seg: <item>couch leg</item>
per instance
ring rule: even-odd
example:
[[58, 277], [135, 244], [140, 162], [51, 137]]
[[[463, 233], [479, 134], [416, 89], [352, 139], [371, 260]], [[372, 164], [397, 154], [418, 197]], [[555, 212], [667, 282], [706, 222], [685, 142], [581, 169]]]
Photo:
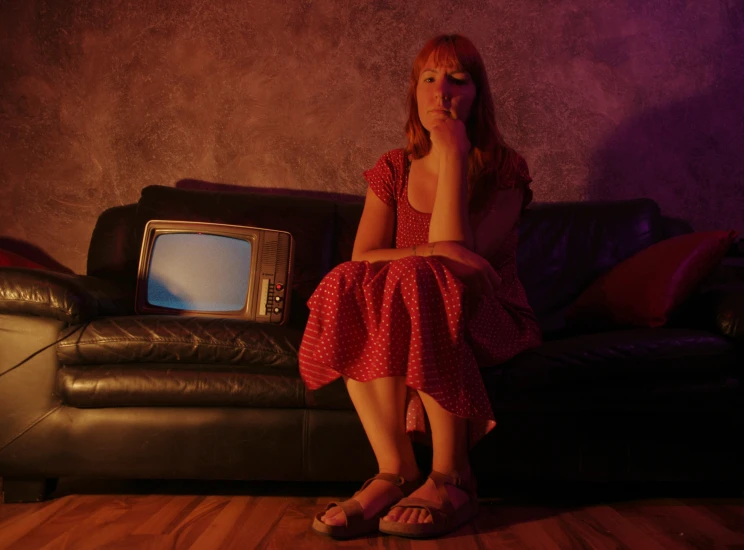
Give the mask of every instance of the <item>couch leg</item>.
[[25, 479], [14, 479], [2, 478], [2, 491], [5, 503], [40, 502], [47, 499], [56, 488], [58, 480], [57, 478]]

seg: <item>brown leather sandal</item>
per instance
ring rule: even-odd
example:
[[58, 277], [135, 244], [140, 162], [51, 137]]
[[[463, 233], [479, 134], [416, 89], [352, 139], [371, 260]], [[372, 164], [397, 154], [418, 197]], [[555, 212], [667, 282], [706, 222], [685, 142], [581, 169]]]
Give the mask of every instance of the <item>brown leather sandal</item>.
[[[373, 480], [384, 480], [394, 485], [400, 489], [402, 498], [412, 493], [421, 483], [420, 478], [408, 482], [401, 476], [389, 473], [378, 473], [377, 475], [367, 480], [360, 489], [348, 500], [341, 502], [330, 502], [324, 511], [316, 514], [312, 527], [317, 533], [337, 539], [346, 539], [377, 532], [379, 526], [380, 518], [384, 517], [389, 511], [392, 506], [386, 506], [379, 512], [368, 519], [364, 519], [364, 512], [360, 503], [353, 498], [367, 487]], [[330, 509], [335, 506], [340, 507], [346, 518], [346, 524], [338, 526], [325, 524], [320, 518]]]
[[[428, 478], [433, 480], [438, 491], [441, 502], [437, 502], [418, 498], [404, 498], [390, 508], [404, 507], [421, 508], [428, 510], [432, 517], [432, 523], [416, 523], [410, 524], [381, 519], [379, 525], [379, 529], [382, 533], [412, 538], [426, 538], [444, 535], [457, 529], [474, 518], [478, 512], [478, 504], [475, 477], [468, 483], [458, 477], [453, 477], [433, 470]], [[455, 510], [445, 486], [445, 485], [452, 485], [468, 493], [470, 500]]]

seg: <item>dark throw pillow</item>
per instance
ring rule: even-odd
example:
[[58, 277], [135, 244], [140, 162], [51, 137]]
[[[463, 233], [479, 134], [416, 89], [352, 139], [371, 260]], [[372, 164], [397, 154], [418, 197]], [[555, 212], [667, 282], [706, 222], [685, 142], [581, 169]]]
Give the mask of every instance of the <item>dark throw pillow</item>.
[[567, 313], [568, 323], [575, 328], [601, 328], [611, 326], [658, 327], [664, 325], [671, 314], [719, 263], [737, 236], [735, 230], [724, 231], [696, 232], [675, 237], [656, 243], [618, 264], [599, 278], [579, 296]]

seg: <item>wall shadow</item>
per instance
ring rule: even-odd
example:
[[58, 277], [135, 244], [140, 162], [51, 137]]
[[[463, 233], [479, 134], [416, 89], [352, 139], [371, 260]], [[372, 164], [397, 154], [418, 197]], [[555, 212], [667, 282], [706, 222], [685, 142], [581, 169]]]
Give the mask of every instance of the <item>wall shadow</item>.
[[[591, 159], [587, 199], [613, 200], [643, 197], [654, 198], [665, 214], [689, 221], [695, 230], [735, 229], [744, 234], [744, 93], [744, 43], [735, 42], [710, 56], [715, 75], [714, 81], [706, 93], [647, 110], [621, 124]], [[701, 67], [701, 75], [707, 71]]]

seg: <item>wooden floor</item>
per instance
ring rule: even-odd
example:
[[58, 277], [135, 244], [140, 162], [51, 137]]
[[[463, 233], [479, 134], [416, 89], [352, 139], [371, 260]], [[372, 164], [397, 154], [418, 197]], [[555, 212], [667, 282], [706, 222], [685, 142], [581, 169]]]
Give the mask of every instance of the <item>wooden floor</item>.
[[270, 484], [205, 484], [177, 482], [110, 482], [102, 487], [93, 482], [62, 482], [50, 501], [30, 504], [0, 504], [0, 549], [218, 549], [391, 548], [430, 548], [535, 550], [600, 549], [657, 550], [668, 549], [744, 549], [744, 498], [668, 496], [608, 498], [604, 493], [572, 499], [558, 496], [483, 497], [480, 516], [470, 526], [439, 540], [415, 541], [380, 535], [340, 543], [317, 535], [309, 528], [314, 513], [334, 497], [348, 496], [346, 486], [304, 487]]

